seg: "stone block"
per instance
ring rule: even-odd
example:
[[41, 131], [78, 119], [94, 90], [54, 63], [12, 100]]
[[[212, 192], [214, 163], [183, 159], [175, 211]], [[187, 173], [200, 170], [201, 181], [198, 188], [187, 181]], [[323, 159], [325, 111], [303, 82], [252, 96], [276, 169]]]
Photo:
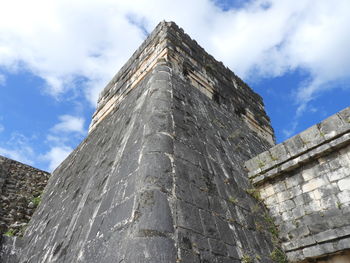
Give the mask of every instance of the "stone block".
[[162, 153], [149, 153], [147, 154], [142, 154], [141, 156], [139, 168], [140, 174], [139, 178], [137, 180], [137, 188], [156, 187], [164, 189], [167, 191], [171, 191], [173, 181], [172, 180], [172, 176], [171, 174], [172, 170], [172, 166], [171, 161], [168, 156]]
[[289, 237], [293, 237], [293, 239], [299, 239], [305, 237], [310, 234], [310, 232], [307, 226], [302, 226], [298, 227], [290, 231], [288, 234]]
[[342, 204], [346, 204], [350, 202], [350, 192], [349, 190], [345, 190], [343, 191], [338, 194], [337, 195], [338, 198], [340, 203]]
[[176, 262], [176, 252], [173, 240], [169, 238], [163, 237], [152, 236], [148, 237], [142, 237], [134, 238], [130, 239], [127, 243], [127, 248], [125, 259], [121, 261], [133, 262], [154, 263], [172, 262]]
[[275, 162], [272, 158], [269, 151], [266, 151], [258, 155], [259, 163], [259, 168], [261, 168], [263, 170], [267, 168], [272, 166]]
[[316, 246], [308, 247], [303, 249], [303, 253], [306, 258], [316, 257], [322, 255], [323, 253], [322, 249], [321, 249], [320, 245], [314, 245]]
[[233, 235], [232, 231], [229, 226], [228, 222], [224, 220], [219, 217], [215, 217], [216, 225], [218, 229], [220, 234], [221, 240], [228, 244], [234, 245], [235, 244], [235, 240], [233, 239]]
[[173, 139], [171, 135], [166, 133], [156, 133], [148, 136], [144, 139], [143, 147], [142, 152], [144, 153], [161, 152], [171, 154], [173, 153]]
[[301, 139], [306, 147], [308, 149], [309, 149], [323, 142], [324, 140], [323, 135], [322, 137], [320, 131], [316, 125], [313, 126], [304, 131], [299, 134]]
[[304, 180], [304, 181], [308, 181], [316, 177], [317, 175], [315, 169], [313, 167], [311, 168], [304, 167], [301, 172], [301, 175]]
[[271, 196], [275, 194], [275, 192], [273, 186], [269, 184], [270, 185], [268, 185], [265, 187], [261, 189], [260, 188], [262, 198], [270, 197]]
[[[349, 177], [339, 180], [338, 183], [339, 189], [342, 191], [346, 190], [350, 190], [350, 174], [348, 173], [347, 173]], [[344, 172], [346, 172], [345, 170]]]
[[291, 196], [291, 198], [297, 197], [298, 196], [302, 194], [302, 190], [300, 186], [298, 185], [296, 186], [295, 186], [287, 190], [290, 192]]
[[204, 210], [199, 210], [202, 224], [204, 231], [204, 235], [208, 237], [219, 239], [220, 236], [215, 222], [215, 217], [210, 213]]
[[[346, 225], [342, 227], [340, 227], [335, 229], [336, 233], [339, 238], [343, 238], [342, 237], [350, 235], [350, 225]], [[347, 219], [346, 217], [345, 220]]]
[[284, 160], [289, 158], [290, 156], [286, 149], [285, 144], [281, 143], [273, 147], [269, 150], [270, 154], [272, 160], [276, 161], [278, 163], [284, 161]]
[[308, 227], [311, 233], [314, 234], [318, 233], [323, 232], [329, 229], [329, 224], [326, 222], [324, 222], [324, 218], [323, 220], [317, 221], [316, 221], [313, 223], [308, 224]]
[[156, 112], [150, 115], [148, 120], [145, 124], [144, 128], [144, 132], [145, 136], [158, 132], [161, 132], [172, 133], [172, 118], [170, 114], [161, 112]]
[[285, 179], [286, 188], [288, 189], [301, 184], [304, 182], [304, 178], [303, 177], [298, 175], [293, 175], [295, 176], [290, 176]]
[[344, 124], [345, 125], [350, 126], [350, 109], [349, 107], [339, 112], [338, 113], [339, 117], [340, 117]]
[[319, 178], [314, 178], [316, 179], [312, 179], [302, 186], [302, 189], [304, 193], [306, 193], [314, 190], [321, 187], [322, 186], [327, 184], [328, 183], [325, 179]]
[[341, 250], [349, 249], [350, 247], [350, 239], [349, 237], [344, 239], [339, 240], [339, 241], [336, 245], [336, 249]]
[[210, 249], [213, 253], [225, 256], [227, 255], [227, 248], [225, 244], [221, 241], [217, 241], [219, 240], [209, 238], [209, 241]]
[[304, 255], [302, 251], [294, 251], [292, 252], [288, 252], [286, 253], [287, 257], [290, 262], [297, 262], [305, 258]]
[[336, 239], [337, 237], [337, 235], [336, 230], [332, 229], [328, 230], [327, 230], [323, 232], [319, 233], [315, 235], [314, 236], [315, 239], [318, 243], [330, 240]]
[[293, 216], [296, 220], [297, 219], [304, 216], [305, 214], [305, 210], [303, 206], [299, 206], [295, 207], [294, 209], [292, 209]]
[[319, 124], [319, 127], [321, 134], [325, 139], [326, 140], [328, 140], [332, 138], [337, 135], [339, 130], [341, 130], [344, 126], [344, 124], [337, 114], [335, 114], [323, 121]]
[[137, 235], [145, 236], [149, 235], [153, 235], [153, 233], [157, 233], [159, 235], [165, 235], [165, 233], [172, 233], [174, 230], [173, 225], [174, 225], [169, 205], [166, 194], [158, 190], [150, 190], [139, 193], [137, 200], [137, 204], [136, 207], [138, 216], [137, 225]]
[[299, 154], [307, 149], [304, 143], [300, 137], [301, 136], [297, 135], [289, 139], [283, 143], [285, 145], [286, 149], [292, 157]]
[[285, 191], [277, 193], [277, 195], [276, 196], [279, 203], [283, 202], [291, 198], [290, 192], [288, 191]]
[[179, 256], [176, 261], [183, 263], [200, 263], [198, 255], [193, 251], [182, 249], [181, 248], [177, 256]]
[[258, 157], [254, 157], [256, 158], [253, 158], [245, 162], [245, 166], [246, 168], [249, 172], [253, 172], [257, 170], [258, 168], [259, 170], [259, 161]]
[[178, 213], [177, 212], [176, 222], [178, 226], [191, 230], [198, 233], [203, 233], [202, 223], [197, 219], [200, 218], [199, 211], [200, 210], [196, 207], [179, 200], [178, 200], [176, 205]]
[[238, 248], [236, 246], [226, 245], [228, 254], [229, 257], [235, 259], [239, 260], [240, 257], [239, 256]]

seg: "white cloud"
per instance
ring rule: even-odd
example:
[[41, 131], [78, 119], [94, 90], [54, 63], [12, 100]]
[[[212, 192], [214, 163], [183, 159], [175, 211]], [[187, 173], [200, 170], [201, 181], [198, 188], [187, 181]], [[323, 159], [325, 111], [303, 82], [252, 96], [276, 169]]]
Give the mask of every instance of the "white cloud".
[[[21, 162], [25, 164], [32, 165], [33, 163], [32, 159], [28, 158], [28, 154], [27, 150], [19, 149], [14, 149], [16, 150], [0, 147], [0, 155], [4, 156], [11, 159]], [[31, 155], [30, 153], [29, 155]]]
[[59, 115], [60, 122], [55, 125], [54, 126], [51, 130], [56, 133], [62, 132], [66, 133], [75, 132], [82, 134], [86, 133], [85, 132], [84, 127], [84, 118], [68, 115], [61, 115], [60, 117]]
[[1, 74], [0, 75], [0, 86], [4, 86], [6, 83], [6, 79], [5, 75]]
[[310, 73], [310, 81], [296, 90], [296, 101], [300, 104], [307, 103], [324, 90], [334, 88], [329, 83], [350, 77], [350, 53], [347, 49], [350, 44], [348, 29], [350, 22], [350, 2], [346, 0], [328, 1], [296, 0], [263, 0], [249, 1], [238, 9], [224, 11], [215, 6], [214, 1], [204, 0], [185, 1], [155, 0], [146, 1], [90, 0], [55, 0], [51, 1], [39, 0], [28, 1], [22, 0], [3, 1], [0, 10], [0, 66], [13, 71], [23, 66], [45, 80], [47, 84], [47, 91], [54, 96], [60, 96], [68, 90], [77, 88], [75, 82], [77, 77], [83, 77], [87, 80], [84, 90], [85, 95], [94, 105], [98, 93], [140, 44], [144, 37], [143, 28], [139, 28], [140, 23], [150, 32], [158, 22], [164, 19], [175, 21], [212, 54], [231, 68], [240, 76], [246, 78], [256, 78], [278, 76], [300, 67]]
[[84, 118], [70, 115], [60, 115], [59, 118], [59, 122], [52, 127], [46, 138], [50, 149], [44, 154], [39, 157], [48, 163], [48, 170], [53, 171], [73, 150], [71, 146], [77, 138], [79, 140], [84, 136], [86, 132], [84, 128]]
[[4, 131], [5, 129], [5, 128], [1, 123], [0, 125], [0, 133]]
[[[14, 160], [27, 164], [32, 165], [51, 172], [71, 153], [73, 149], [70, 145], [74, 145], [82, 139], [86, 132], [84, 128], [84, 119], [80, 117], [68, 115], [61, 115], [59, 118], [59, 122], [50, 129], [47, 135], [46, 147], [48, 146], [47, 150], [35, 148], [36, 144], [35, 141], [37, 140], [36, 136], [29, 137], [17, 132], [12, 133], [9, 140], [5, 141], [1, 141], [0, 154]], [[3, 127], [0, 123], [0, 133]]]
[[5, 142], [0, 143], [2, 144], [0, 148], [0, 155], [4, 156], [11, 159], [30, 165], [33, 165], [34, 163], [35, 156], [34, 151], [30, 144], [31, 138], [27, 138], [25, 135], [18, 133], [12, 133], [10, 139]]
[[52, 147], [46, 154], [42, 156], [42, 160], [43, 159], [49, 162], [49, 171], [53, 171], [72, 151], [73, 149], [67, 146], [54, 146], [56, 147]]

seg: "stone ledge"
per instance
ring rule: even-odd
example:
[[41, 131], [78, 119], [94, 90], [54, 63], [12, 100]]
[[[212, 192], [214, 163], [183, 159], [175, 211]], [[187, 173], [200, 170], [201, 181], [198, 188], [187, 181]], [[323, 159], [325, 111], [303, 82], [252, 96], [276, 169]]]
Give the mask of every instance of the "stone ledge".
[[336, 240], [332, 240], [331, 242], [317, 243], [311, 246], [305, 247], [305, 248], [292, 251], [287, 251], [286, 253], [287, 257], [290, 262], [298, 262], [302, 260], [308, 260], [327, 257], [327, 256], [334, 255], [340, 252], [348, 251], [349, 248], [350, 250], [350, 237], [340, 239]]
[[[335, 229], [330, 229], [319, 233], [311, 237], [311, 236], [288, 242], [283, 243], [282, 246], [285, 252], [287, 253], [295, 251], [304, 250], [322, 244], [337, 243], [341, 241], [341, 244], [345, 243], [341, 240], [348, 240], [350, 237], [350, 225]], [[350, 241], [347, 246], [340, 248], [343, 249], [350, 249]]]
[[286, 171], [290, 171], [302, 165], [312, 159], [323, 155], [338, 148], [342, 147], [350, 142], [350, 106], [340, 112], [328, 118], [322, 122], [313, 126], [299, 134], [291, 138], [283, 143], [279, 144], [249, 160], [244, 164], [248, 171], [248, 175], [254, 185], [260, 184], [266, 180], [274, 177]]

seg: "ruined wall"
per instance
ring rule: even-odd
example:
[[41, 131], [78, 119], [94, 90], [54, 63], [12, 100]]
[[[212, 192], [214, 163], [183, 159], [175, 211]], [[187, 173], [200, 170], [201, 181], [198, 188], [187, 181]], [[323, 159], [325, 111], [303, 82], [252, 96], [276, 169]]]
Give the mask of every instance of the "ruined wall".
[[22, 247], [22, 243], [21, 239], [15, 236], [22, 236], [33, 213], [40, 202], [40, 196], [46, 185], [49, 177], [49, 173], [40, 170], [13, 160], [0, 156], [0, 262], [17, 262]]
[[[261, 196], [279, 228], [279, 234], [283, 242], [283, 247], [292, 263], [313, 258], [320, 258], [318, 262], [350, 262], [349, 252], [347, 255], [333, 257], [332, 254], [350, 249], [350, 107], [303, 132], [248, 161], [246, 165], [250, 171], [249, 176], [260, 192]], [[327, 255], [327, 259], [321, 259]]]
[[22, 234], [18, 233], [24, 230], [26, 225], [29, 221], [40, 199], [40, 196], [46, 185], [49, 177], [49, 173], [40, 170], [13, 160], [0, 156], [0, 233], [2, 234], [6, 232], [10, 235]]
[[251, 188], [243, 165], [244, 161], [269, 148], [273, 143], [273, 133], [263, 107], [261, 98], [225, 67], [210, 56], [173, 23], [162, 22], [133, 56], [135, 63], [128, 62], [101, 94], [88, 136], [55, 171], [50, 179], [39, 207], [35, 213], [26, 232], [23, 251], [20, 256], [20, 262], [184, 262], [273, 262], [270, 255], [276, 248], [265, 217], [265, 209], [249, 193]]

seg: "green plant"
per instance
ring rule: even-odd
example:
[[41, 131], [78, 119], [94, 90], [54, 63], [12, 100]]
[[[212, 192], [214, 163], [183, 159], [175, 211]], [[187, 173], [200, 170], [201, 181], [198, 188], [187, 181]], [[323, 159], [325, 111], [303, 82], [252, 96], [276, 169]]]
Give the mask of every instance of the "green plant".
[[275, 161], [279, 160], [279, 158], [272, 155], [271, 154], [271, 158], [274, 162]]
[[255, 256], [258, 261], [262, 261], [260, 260], [262, 259], [260, 255], [257, 255]]
[[244, 263], [252, 263], [253, 261], [251, 257], [249, 255], [245, 254], [244, 254], [241, 259], [241, 262]]
[[258, 162], [258, 166], [259, 168], [263, 168], [266, 164], [263, 162], [259, 160]]
[[264, 227], [261, 223], [257, 222], [255, 223], [256, 229], [257, 231], [262, 232], [264, 229]]
[[245, 191], [254, 198], [259, 201], [262, 201], [261, 196], [259, 190], [258, 190], [254, 188], [249, 188], [251, 189], [246, 189]]
[[10, 228], [7, 232], [4, 233], [5, 236], [11, 237], [15, 235], [15, 230]]
[[275, 247], [273, 251], [271, 252], [270, 256], [273, 261], [280, 263], [288, 263], [287, 257], [286, 256], [284, 252], [280, 249]]
[[216, 119], [215, 118], [213, 122], [218, 126], [221, 128], [225, 128], [225, 126], [220, 120]]
[[18, 232], [18, 236], [21, 237], [23, 237], [26, 229], [27, 227], [26, 223], [25, 225], [22, 226]]
[[342, 205], [343, 204], [339, 201], [337, 201], [337, 208], [340, 209], [341, 209]]
[[232, 203], [235, 204], [239, 203], [237, 202], [239, 201], [235, 198], [231, 196], [230, 196], [228, 200]]
[[36, 196], [38, 197], [33, 197], [31, 200], [32, 203], [36, 206], [38, 206], [40, 204], [41, 200], [41, 196]]
[[259, 212], [260, 211], [260, 207], [259, 204], [255, 204], [252, 208], [252, 212], [255, 213]]
[[235, 223], [237, 221], [233, 218], [229, 218], [228, 221], [230, 223]]
[[266, 213], [265, 212], [264, 218], [268, 226], [268, 230], [271, 234], [274, 240], [278, 240], [278, 230], [274, 223], [274, 222], [271, 216]]

